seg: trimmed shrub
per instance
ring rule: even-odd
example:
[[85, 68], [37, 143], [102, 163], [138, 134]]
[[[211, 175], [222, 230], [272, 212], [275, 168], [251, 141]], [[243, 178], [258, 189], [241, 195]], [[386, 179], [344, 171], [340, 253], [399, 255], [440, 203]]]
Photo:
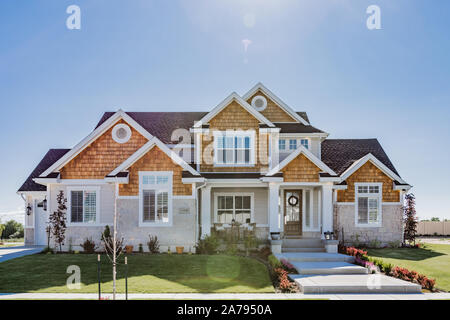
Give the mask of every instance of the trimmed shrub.
[[272, 269], [283, 268], [282, 263], [272, 254], [268, 256], [268, 261]]
[[147, 243], [147, 247], [148, 245], [149, 252], [155, 254], [155, 253], [159, 253], [160, 246], [159, 245], [159, 241], [157, 237], [157, 236], [152, 237], [154, 236], [149, 235], [149, 240]]
[[215, 235], [211, 235], [209, 236], [205, 236], [204, 239], [199, 240], [195, 248], [196, 248], [196, 253], [199, 254], [216, 254], [219, 244], [218, 240]]
[[86, 240], [81, 244], [79, 245], [83, 248], [83, 252], [86, 253], [90, 254], [95, 253], [96, 245], [92, 238], [86, 238]]

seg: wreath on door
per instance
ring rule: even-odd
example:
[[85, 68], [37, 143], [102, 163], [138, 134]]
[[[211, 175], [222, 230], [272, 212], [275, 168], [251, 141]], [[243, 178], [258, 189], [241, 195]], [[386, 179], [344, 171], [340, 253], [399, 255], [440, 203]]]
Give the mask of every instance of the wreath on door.
[[299, 202], [299, 198], [293, 195], [289, 197], [288, 200], [288, 204], [292, 206], [296, 206]]

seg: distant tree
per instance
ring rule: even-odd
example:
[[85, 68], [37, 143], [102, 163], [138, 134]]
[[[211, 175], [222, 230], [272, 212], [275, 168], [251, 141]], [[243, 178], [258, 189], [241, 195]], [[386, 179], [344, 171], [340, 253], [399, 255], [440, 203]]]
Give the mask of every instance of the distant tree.
[[2, 239], [2, 235], [5, 228], [5, 225], [1, 223], [1, 219], [0, 221], [0, 239]]
[[417, 219], [415, 205], [415, 197], [413, 193], [405, 195], [405, 200], [406, 202], [403, 208], [404, 212], [404, 242], [408, 241], [410, 243], [412, 242], [415, 246], [415, 241], [417, 230]]
[[14, 220], [8, 220], [4, 225], [4, 229], [2, 233], [1, 238], [5, 239], [14, 238], [23, 238], [24, 236], [24, 229], [22, 224]]
[[56, 244], [59, 246], [59, 251], [62, 252], [62, 245], [64, 244], [66, 227], [66, 215], [67, 205], [66, 207], [67, 200], [64, 196], [64, 192], [61, 190], [58, 195], [57, 198], [58, 207], [56, 211], [53, 212], [49, 217], [49, 222], [51, 229], [52, 235]]
[[431, 220], [433, 222], [440, 222], [440, 219], [437, 217], [432, 217]]

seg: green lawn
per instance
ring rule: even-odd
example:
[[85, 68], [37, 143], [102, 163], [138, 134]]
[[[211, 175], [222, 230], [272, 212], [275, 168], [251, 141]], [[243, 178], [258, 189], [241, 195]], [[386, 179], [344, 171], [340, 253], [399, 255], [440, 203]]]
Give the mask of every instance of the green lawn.
[[[128, 255], [129, 270], [128, 275], [128, 288], [130, 293], [186, 293], [193, 292], [216, 293], [251, 293], [274, 292], [267, 269], [264, 265], [256, 260], [242, 257], [221, 255], [169, 255], [165, 254], [155, 255]], [[23, 292], [46, 292], [59, 293], [70, 292], [97, 293], [97, 255], [77, 254], [59, 254], [55, 255], [37, 254], [0, 263], [0, 293]], [[112, 292], [112, 267], [106, 255], [102, 255], [102, 292]], [[79, 265], [81, 272], [81, 290], [68, 289], [65, 282], [69, 276], [66, 272], [69, 265]], [[119, 266], [117, 287], [119, 293], [125, 293], [124, 266]]]
[[425, 244], [423, 248], [416, 249], [404, 248], [399, 248], [369, 249], [368, 252], [369, 256], [380, 258], [394, 265], [403, 267], [414, 270], [427, 276], [436, 279], [436, 284], [438, 288], [446, 291], [450, 291], [450, 245], [440, 244]]

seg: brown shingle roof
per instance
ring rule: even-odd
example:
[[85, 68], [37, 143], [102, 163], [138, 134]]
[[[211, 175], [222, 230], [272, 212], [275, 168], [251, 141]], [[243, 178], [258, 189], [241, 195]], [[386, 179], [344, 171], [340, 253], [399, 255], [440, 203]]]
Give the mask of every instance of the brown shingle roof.
[[327, 139], [321, 143], [321, 151], [322, 161], [339, 175], [340, 175], [357, 160], [370, 153], [372, 154], [387, 167], [395, 173], [400, 176], [377, 139]]
[[[181, 128], [189, 130], [193, 126], [195, 121], [198, 121], [205, 116], [209, 112], [125, 112], [151, 134], [155, 136], [163, 142], [168, 144], [177, 142], [171, 141], [171, 136], [174, 130]], [[294, 124], [276, 124], [276, 126], [280, 127], [282, 132], [296, 132], [301, 133], [324, 132], [314, 127], [296, 123]], [[115, 113], [113, 112], [106, 112], [102, 117], [96, 127], [96, 128], [102, 124]], [[307, 113], [303, 112], [297, 112], [301, 117], [308, 121]]]
[[50, 149], [43, 158], [24, 183], [19, 189], [18, 192], [33, 191], [46, 191], [46, 187], [42, 185], [35, 183], [32, 179], [36, 178], [62, 157], [71, 149]]

